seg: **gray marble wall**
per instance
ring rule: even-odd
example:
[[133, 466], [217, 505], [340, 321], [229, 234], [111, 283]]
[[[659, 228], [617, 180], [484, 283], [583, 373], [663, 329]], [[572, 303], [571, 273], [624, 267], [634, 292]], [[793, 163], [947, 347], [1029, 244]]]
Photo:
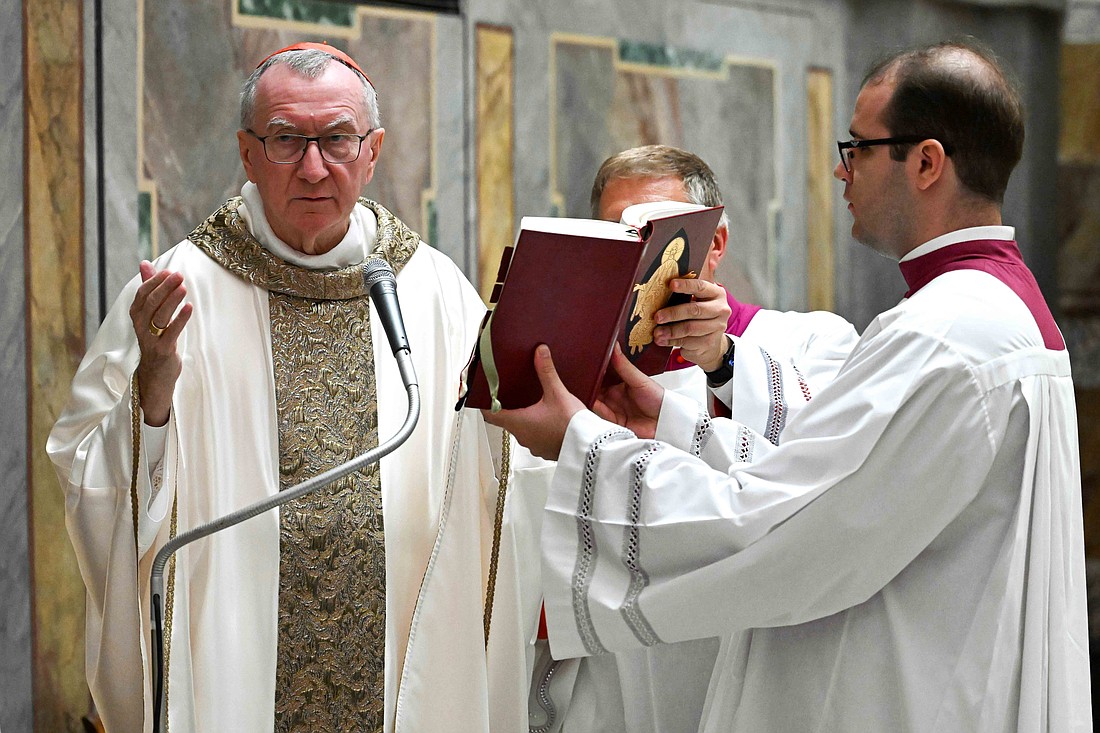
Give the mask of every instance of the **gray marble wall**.
[[[557, 34], [573, 34], [584, 39], [606, 39], [764, 65], [773, 71], [774, 89], [768, 96], [774, 120], [758, 126], [774, 135], [773, 139], [755, 143], [744, 139], [737, 118], [761, 112], [742, 108], [743, 115], [723, 115], [721, 109], [732, 100], [716, 98], [710, 109], [691, 104], [690, 94], [680, 95], [680, 106], [661, 110], [683, 134], [632, 142], [663, 142], [689, 148], [711, 163], [720, 181], [732, 217], [747, 200], [760, 196], [753, 184], [757, 171], [743, 170], [744, 160], [763, 149], [767, 154], [760, 164], [775, 181], [773, 198], [748, 208], [763, 220], [736, 232], [744, 239], [731, 240], [728, 262], [746, 259], [754, 297], [772, 308], [795, 309], [807, 307], [806, 244], [806, 69], [811, 66], [832, 69], [838, 90], [844, 80], [844, 7], [838, 0], [794, 0], [782, 3], [711, 2], [669, 3], [659, 0], [594, 4], [583, 0], [553, 0], [543, 3], [518, 3], [511, 0], [468, 0], [468, 32], [479, 22], [511, 27], [515, 40], [515, 211], [517, 219], [524, 215], [548, 215], [555, 212], [555, 183], [560, 190], [563, 163], [570, 163], [570, 175], [585, 179], [578, 187], [588, 186], [601, 160], [616, 149], [591, 156], [586, 166], [569, 154], [551, 147], [551, 114], [558, 114], [558, 125], [584, 120], [583, 100], [575, 100], [575, 109], [550, 97], [548, 80], [563, 64], [551, 67], [551, 47]], [[766, 262], [766, 282], [760, 282], [755, 262]], [[841, 222], [840, 196], [836, 196], [834, 221]], [[587, 211], [570, 209], [560, 212], [569, 216], [587, 216]], [[602, 130], [578, 130], [577, 136], [605, 134]], [[751, 105], [751, 99], [743, 96], [731, 102]], [[468, 100], [469, 118], [473, 125], [473, 99]], [[551, 180], [555, 162], [559, 181]]]
[[[137, 274], [139, 261], [144, 255], [139, 246], [137, 215], [137, 100], [134, 90], [138, 88], [136, 13], [128, 3], [102, 2], [102, 9], [103, 96], [102, 111], [103, 142], [101, 159], [97, 158], [97, 137], [96, 98], [100, 84], [95, 67], [95, 38], [86, 30], [94, 27], [94, 2], [85, 4], [85, 72], [84, 95], [85, 121], [85, 252], [86, 334], [89, 341], [96, 332], [102, 317], [101, 303], [109, 307], [126, 282]], [[103, 181], [103, 204], [98, 206], [100, 176]], [[100, 209], [103, 221], [100, 228]]]
[[[27, 433], [25, 419], [27, 408], [25, 316], [24, 298], [23, 129], [22, 22], [0, 23], [0, 68], [16, 71], [0, 75], [0, 166], [0, 385], [0, 497], [0, 728], [8, 733], [30, 733], [32, 725], [31, 665], [30, 567], [28, 546]], [[22, 19], [22, 0], [0, 0], [0, 18]]]
[[1070, 0], [1066, 8], [1066, 15], [1063, 32], [1063, 39], [1065, 43], [1072, 43], [1086, 44], [1100, 43], [1100, 0]]

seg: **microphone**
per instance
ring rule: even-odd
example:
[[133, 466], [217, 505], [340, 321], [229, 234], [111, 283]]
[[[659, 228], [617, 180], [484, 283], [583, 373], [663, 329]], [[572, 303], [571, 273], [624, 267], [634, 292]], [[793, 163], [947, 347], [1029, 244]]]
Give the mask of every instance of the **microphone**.
[[396, 280], [393, 270], [387, 262], [378, 258], [368, 258], [364, 268], [364, 282], [381, 320], [392, 350], [396, 357], [399, 350], [409, 352], [410, 348], [406, 334], [396, 290]]
[[364, 264], [364, 281], [387, 336], [389, 343], [398, 366], [400, 375], [406, 389], [416, 386], [416, 378], [411, 357], [411, 351], [406, 334], [396, 290], [396, 281], [394, 273], [389, 264], [380, 258], [371, 257]]

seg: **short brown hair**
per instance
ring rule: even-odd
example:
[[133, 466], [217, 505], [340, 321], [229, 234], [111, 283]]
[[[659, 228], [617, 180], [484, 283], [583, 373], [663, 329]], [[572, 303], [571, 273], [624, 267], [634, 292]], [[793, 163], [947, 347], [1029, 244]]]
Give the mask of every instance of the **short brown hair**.
[[[865, 77], [863, 86], [892, 80], [896, 87], [883, 112], [883, 120], [892, 136], [920, 136], [938, 140], [949, 152], [961, 183], [974, 195], [1001, 204], [1011, 174], [1022, 154], [1024, 138], [1023, 106], [1018, 90], [990, 49], [969, 38], [895, 53], [877, 63]], [[891, 155], [894, 160], [904, 160], [912, 145], [892, 146]]]

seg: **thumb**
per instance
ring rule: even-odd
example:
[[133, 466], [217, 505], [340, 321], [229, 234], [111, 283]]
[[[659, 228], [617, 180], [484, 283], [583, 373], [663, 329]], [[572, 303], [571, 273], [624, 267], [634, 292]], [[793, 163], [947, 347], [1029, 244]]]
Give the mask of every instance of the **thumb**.
[[536, 348], [534, 364], [536, 372], [543, 390], [544, 396], [551, 393], [556, 393], [566, 390], [556, 370], [549, 348], [546, 344], [541, 344]]
[[624, 355], [618, 342], [616, 342], [612, 356], [612, 366], [626, 385], [630, 387], [635, 387], [646, 382], [649, 378], [640, 370]]

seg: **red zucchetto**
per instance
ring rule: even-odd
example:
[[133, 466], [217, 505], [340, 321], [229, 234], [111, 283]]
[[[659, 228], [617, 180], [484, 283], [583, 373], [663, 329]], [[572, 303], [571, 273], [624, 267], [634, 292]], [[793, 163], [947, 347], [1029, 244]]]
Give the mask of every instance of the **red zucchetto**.
[[369, 77], [351, 57], [341, 50], [326, 43], [308, 42], [299, 42], [276, 51], [263, 59], [255, 68], [259, 68], [271, 58], [279, 54], [290, 51], [299, 50], [318, 50], [326, 53], [361, 74], [373, 88], [373, 84], [370, 80]]

